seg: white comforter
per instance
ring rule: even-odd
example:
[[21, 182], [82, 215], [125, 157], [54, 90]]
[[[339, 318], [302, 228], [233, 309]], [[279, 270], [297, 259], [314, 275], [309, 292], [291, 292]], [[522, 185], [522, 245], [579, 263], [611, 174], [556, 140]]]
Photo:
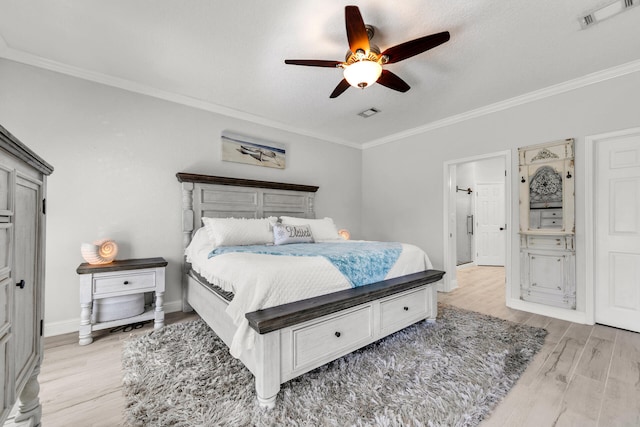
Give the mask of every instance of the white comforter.
[[[235, 294], [226, 311], [238, 328], [233, 338], [229, 353], [238, 359], [242, 352], [253, 347], [254, 332], [249, 326], [244, 314], [257, 310], [351, 288], [350, 283], [329, 260], [322, 257], [304, 257], [242, 253], [231, 253], [217, 256], [209, 259], [210, 246], [195, 247], [187, 248], [187, 261], [191, 262], [192, 268], [209, 282]], [[418, 247], [402, 243], [402, 251], [398, 259], [387, 275], [387, 279], [431, 269], [432, 265], [427, 255]]]

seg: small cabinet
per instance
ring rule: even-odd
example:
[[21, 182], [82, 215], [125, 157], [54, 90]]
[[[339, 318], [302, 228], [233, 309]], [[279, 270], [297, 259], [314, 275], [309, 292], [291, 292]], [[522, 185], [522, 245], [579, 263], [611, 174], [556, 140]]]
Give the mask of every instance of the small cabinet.
[[569, 139], [519, 149], [520, 239], [521, 269], [520, 296], [522, 300], [572, 309], [576, 309], [575, 274], [575, 251], [574, 152], [574, 140]]
[[[76, 271], [80, 276], [80, 308], [79, 345], [87, 345], [93, 342], [92, 331], [149, 320], [154, 320], [154, 329], [161, 329], [164, 325], [164, 315], [163, 302], [165, 287], [165, 269], [167, 262], [163, 257], [114, 261], [108, 264], [91, 265], [87, 263], [81, 264]], [[142, 296], [147, 292], [154, 292], [155, 296], [153, 305], [144, 308], [142, 303], [142, 313], [126, 314], [130, 310], [114, 308], [112, 312], [124, 314], [107, 320], [101, 319], [101, 314], [94, 312], [100, 307], [106, 307], [133, 302], [128, 296]]]
[[575, 309], [576, 292], [575, 287], [575, 253], [573, 249], [573, 237], [559, 238], [555, 236], [527, 236], [527, 240], [521, 244], [521, 296], [523, 300], [571, 309]]

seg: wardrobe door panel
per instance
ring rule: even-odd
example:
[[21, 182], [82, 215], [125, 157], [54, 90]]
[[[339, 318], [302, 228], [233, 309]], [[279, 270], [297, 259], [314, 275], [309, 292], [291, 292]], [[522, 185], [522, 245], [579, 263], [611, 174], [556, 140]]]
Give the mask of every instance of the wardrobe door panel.
[[40, 190], [40, 184], [23, 178], [19, 177], [16, 181], [15, 206], [15, 249], [14, 278], [17, 284], [14, 295], [14, 333], [22, 338], [15, 343], [15, 363], [16, 383], [21, 385], [27, 378], [32, 365], [36, 362], [38, 351], [38, 337], [35, 333], [39, 330], [38, 307], [40, 289], [37, 285], [39, 235], [38, 231]]
[[[8, 223], [4, 223], [0, 222], [0, 280], [7, 278], [10, 274], [11, 268], [11, 238], [12, 224]], [[0, 221], [2, 218], [0, 216]]]
[[9, 345], [10, 334], [0, 336], [0, 382], [2, 386], [0, 390], [0, 421], [4, 420], [7, 418], [12, 407], [11, 403], [14, 398], [14, 394], [12, 388], [11, 374], [9, 370]]

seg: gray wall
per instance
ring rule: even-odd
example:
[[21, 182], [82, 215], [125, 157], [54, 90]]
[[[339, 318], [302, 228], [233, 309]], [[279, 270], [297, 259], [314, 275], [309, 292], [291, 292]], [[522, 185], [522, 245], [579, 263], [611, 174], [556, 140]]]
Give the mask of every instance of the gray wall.
[[[363, 152], [363, 234], [371, 239], [408, 241], [422, 247], [431, 258], [435, 268], [443, 268], [443, 162], [511, 149], [513, 181], [517, 172], [517, 147], [576, 137], [576, 222], [578, 305], [584, 305], [584, 279], [586, 272], [584, 253], [584, 136], [640, 126], [640, 100], [638, 89], [640, 85], [640, 73], [637, 72], [501, 111], [436, 129], [391, 143], [367, 149]], [[519, 271], [517, 267], [518, 235], [511, 229], [513, 266], [511, 280], [513, 286], [517, 286]], [[517, 230], [518, 185], [512, 186], [512, 225]]]
[[[47, 276], [45, 330], [48, 334], [65, 332], [76, 329], [79, 315], [77, 266], [81, 261], [79, 244], [104, 237], [116, 238], [122, 249], [118, 258], [164, 256], [168, 261], [166, 300], [170, 309], [178, 308], [181, 258], [180, 213], [180, 188], [174, 173], [181, 171], [321, 186], [315, 203], [318, 216], [332, 216], [340, 227], [349, 228], [354, 238], [405, 241], [425, 248], [437, 269], [443, 267], [443, 162], [512, 149], [512, 171], [517, 174], [517, 147], [572, 137], [576, 138], [577, 270], [579, 306], [586, 269], [584, 257], [584, 226], [583, 141], [589, 135], [639, 126], [640, 97], [632, 96], [640, 85], [640, 72], [628, 75], [424, 133], [362, 151], [140, 95], [0, 59], [0, 123], [57, 168], [49, 181], [47, 251]], [[279, 170], [220, 161], [220, 132], [225, 129], [282, 143], [287, 145], [287, 169]], [[512, 232], [513, 277], [517, 277], [517, 234]], [[512, 223], [517, 226], [517, 184], [512, 187]]]
[[[161, 256], [168, 260], [166, 301], [169, 309], [178, 309], [180, 296], [181, 230], [181, 191], [175, 176], [177, 171], [313, 185], [321, 187], [316, 196], [316, 215], [333, 217], [339, 227], [349, 228], [355, 238], [360, 237], [361, 197], [361, 150], [302, 136], [129, 92], [5, 60], [0, 60], [0, 123], [56, 168], [48, 183], [46, 298], [45, 331], [49, 335], [77, 330], [79, 315], [78, 279], [75, 270], [82, 261], [79, 249], [81, 243], [105, 237], [116, 239], [120, 249], [118, 259]], [[220, 159], [220, 133], [224, 129], [285, 144], [287, 149], [287, 167], [283, 170], [225, 162]]]

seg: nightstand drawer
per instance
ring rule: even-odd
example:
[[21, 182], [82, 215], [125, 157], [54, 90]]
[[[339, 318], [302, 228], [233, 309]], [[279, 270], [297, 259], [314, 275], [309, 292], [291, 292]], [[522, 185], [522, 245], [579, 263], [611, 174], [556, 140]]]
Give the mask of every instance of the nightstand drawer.
[[113, 274], [105, 273], [98, 275], [94, 275], [93, 282], [93, 290], [94, 296], [98, 296], [109, 293], [147, 289], [151, 291], [155, 289], [156, 282], [155, 271], [133, 271], [123, 274], [122, 272]]

